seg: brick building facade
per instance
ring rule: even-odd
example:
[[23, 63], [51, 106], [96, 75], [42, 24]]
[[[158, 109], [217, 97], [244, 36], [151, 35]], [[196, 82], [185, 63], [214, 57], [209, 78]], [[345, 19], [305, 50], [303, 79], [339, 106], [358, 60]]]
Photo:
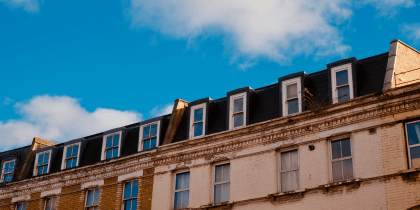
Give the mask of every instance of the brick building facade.
[[363, 59], [350, 58], [328, 64], [326, 70], [308, 74], [300, 72], [279, 78], [279, 83], [256, 89], [246, 87], [228, 92], [227, 97], [215, 100], [205, 98], [190, 102], [176, 99], [172, 113], [130, 125], [58, 144], [35, 137], [31, 145], [0, 153], [0, 210], [89, 209], [118, 210], [122, 209], [159, 210], [186, 209], [239, 209], [243, 210], [268, 209], [420, 209], [420, 98], [420, 52], [395, 39], [391, 43], [389, 52]]

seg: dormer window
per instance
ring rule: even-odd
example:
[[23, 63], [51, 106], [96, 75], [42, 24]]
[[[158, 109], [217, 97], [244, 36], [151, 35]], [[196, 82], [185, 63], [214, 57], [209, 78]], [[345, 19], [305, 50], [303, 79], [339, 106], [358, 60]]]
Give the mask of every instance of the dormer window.
[[140, 149], [139, 147], [139, 151], [142, 151], [152, 149], [157, 147], [158, 145], [159, 147], [159, 136], [160, 122], [158, 121], [156, 122], [155, 122], [140, 126], [140, 138], [138, 138], [142, 141], [139, 143]]
[[301, 79], [299, 76], [298, 78], [290, 79], [291, 80], [282, 81], [282, 95], [283, 107], [283, 116], [285, 116], [301, 112], [302, 110], [302, 105], [301, 107], [302, 102], [301, 89]]
[[116, 133], [105, 135], [103, 141], [102, 160], [115, 158], [120, 156], [120, 149], [122, 132], [121, 131]]
[[49, 165], [51, 158], [51, 150], [47, 150], [49, 151], [42, 152], [37, 154], [36, 157], [35, 164], [36, 164], [35, 168], [34, 175], [38, 175], [47, 174], [49, 171]]
[[191, 107], [190, 124], [190, 135], [189, 133], [190, 139], [196, 137], [203, 136], [205, 133], [205, 124], [206, 118], [205, 120], [206, 114], [206, 103], [202, 104]]
[[351, 72], [352, 67], [351, 64], [346, 64], [341, 66], [335, 67], [331, 69], [332, 81], [332, 91], [333, 95], [332, 99], [334, 104], [335, 103], [345, 101], [353, 98], [354, 97], [353, 92], [352, 71]]
[[1, 182], [11, 182], [13, 177], [13, 174], [15, 166], [15, 160], [4, 161], [3, 164], [2, 171]]
[[80, 152], [80, 148], [81, 142], [74, 144], [66, 146], [65, 146], [64, 150], [62, 166], [62, 169], [66, 169], [71, 168], [78, 166], [79, 158], [78, 159]]
[[246, 125], [245, 121], [246, 119], [246, 93], [239, 93], [241, 94], [234, 95], [230, 97], [230, 107], [229, 111], [230, 115], [229, 122], [229, 129], [231, 129], [241, 127]]

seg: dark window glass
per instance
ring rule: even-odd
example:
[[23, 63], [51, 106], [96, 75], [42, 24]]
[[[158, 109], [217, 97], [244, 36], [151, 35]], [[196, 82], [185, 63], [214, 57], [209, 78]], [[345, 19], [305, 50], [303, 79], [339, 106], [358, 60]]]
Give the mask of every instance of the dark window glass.
[[346, 87], [342, 87], [338, 88], [338, 102], [340, 102], [345, 101], [350, 99], [350, 95], [349, 86], [344, 86]]
[[288, 107], [288, 112], [289, 116], [291, 114], [298, 113], [299, 111], [299, 106], [298, 99], [295, 99], [287, 101]]
[[348, 72], [349, 71], [346, 70], [342, 71], [336, 72], [336, 82], [337, 86], [345, 85], [348, 84]]

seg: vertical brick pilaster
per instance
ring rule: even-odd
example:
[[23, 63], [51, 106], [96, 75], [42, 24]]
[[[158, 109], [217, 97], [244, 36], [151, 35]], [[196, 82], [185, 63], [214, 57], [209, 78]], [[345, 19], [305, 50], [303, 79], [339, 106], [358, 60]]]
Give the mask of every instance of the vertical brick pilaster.
[[83, 209], [83, 203], [80, 203], [80, 197], [83, 192], [79, 190], [81, 188], [80, 184], [76, 184], [78, 185], [67, 186], [62, 188], [62, 192], [61, 190], [62, 195], [59, 196], [58, 203], [58, 209], [63, 210]]
[[116, 209], [118, 205], [118, 204], [115, 203], [116, 199], [118, 185], [117, 180], [118, 182], [118, 177], [111, 177], [113, 178], [108, 178], [104, 180], [104, 186], [100, 189], [101, 191], [101, 193], [99, 205], [99, 209], [104, 209], [109, 210]]
[[140, 205], [138, 209], [141, 210], [151, 210], [152, 197], [153, 191], [154, 172], [154, 168], [144, 169], [143, 176], [145, 176], [141, 178], [141, 183], [139, 187], [140, 189]]

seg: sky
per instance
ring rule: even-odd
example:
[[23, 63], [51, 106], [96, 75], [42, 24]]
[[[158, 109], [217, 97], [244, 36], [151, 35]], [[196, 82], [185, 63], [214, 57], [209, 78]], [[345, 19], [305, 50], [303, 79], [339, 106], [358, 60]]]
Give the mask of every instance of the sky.
[[31, 144], [33, 136], [59, 143], [148, 119], [171, 112], [173, 101], [179, 98], [188, 101], [209, 97], [215, 99], [225, 97], [227, 92], [239, 88], [249, 86], [254, 89], [276, 83], [278, 78], [295, 72], [304, 71], [308, 73], [324, 70], [329, 63], [350, 57], [361, 59], [389, 51], [389, 43], [396, 38], [420, 50], [420, 1], [410, 0], [296, 0], [292, 1], [272, 0], [152, 0], [0, 0], [0, 152]]

